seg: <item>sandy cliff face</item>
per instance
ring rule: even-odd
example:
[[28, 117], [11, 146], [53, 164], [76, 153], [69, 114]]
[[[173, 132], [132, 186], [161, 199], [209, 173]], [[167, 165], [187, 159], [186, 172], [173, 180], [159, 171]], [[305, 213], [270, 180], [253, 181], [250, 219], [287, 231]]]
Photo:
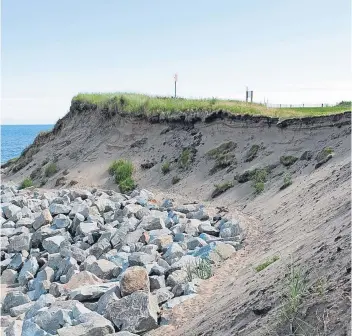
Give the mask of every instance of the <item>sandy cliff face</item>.
[[[134, 177], [139, 186], [149, 189], [157, 195], [178, 199], [199, 200], [213, 206], [223, 206], [242, 213], [249, 221], [247, 247], [218, 271], [214, 278], [204, 286], [203, 295], [175, 309], [171, 319], [171, 325], [157, 330], [154, 334], [191, 335], [257, 335], [264, 334], [349, 335], [350, 300], [350, 113], [332, 116], [281, 121], [275, 118], [253, 117], [231, 117], [220, 113], [210, 115], [204, 120], [193, 114], [192, 118], [164, 121], [154, 117], [149, 120], [118, 115], [108, 116], [102, 112], [72, 107], [70, 113], [57, 123], [53, 132], [39, 137], [31, 148], [15, 163], [4, 169], [3, 180], [19, 182], [31, 175], [34, 182], [48, 187], [83, 186], [98, 186], [108, 189], [118, 189], [107, 169], [112, 160], [122, 158], [132, 160], [135, 169]], [[305, 291], [299, 301], [294, 317], [284, 312], [282, 307], [289, 301], [290, 273], [299, 267], [305, 283]], [[253, 268], [277, 254], [281, 259], [257, 274]], [[215, 198], [211, 197], [216, 185], [229, 182], [233, 186]], [[264, 190], [256, 195], [256, 173], [264, 171]], [[52, 162], [56, 164], [58, 170], [53, 176], [45, 177], [45, 166]], [[170, 162], [170, 172], [163, 174], [161, 170], [165, 162]], [[284, 189], [279, 190], [288, 178], [293, 182]], [[180, 163], [186, 150], [188, 159], [186, 164]], [[177, 176], [180, 182], [172, 184]]]

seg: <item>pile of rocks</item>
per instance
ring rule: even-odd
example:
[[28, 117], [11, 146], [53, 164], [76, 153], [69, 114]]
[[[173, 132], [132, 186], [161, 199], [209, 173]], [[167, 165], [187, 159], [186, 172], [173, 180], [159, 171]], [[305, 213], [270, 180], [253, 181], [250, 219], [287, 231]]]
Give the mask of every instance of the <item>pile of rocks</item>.
[[2, 304], [2, 326], [6, 328], [5, 335], [53, 335], [68, 336], [85, 335], [127, 335], [140, 334], [157, 327], [164, 322], [162, 313], [185, 300], [194, 297], [202, 280], [201, 272], [195, 272], [203, 259], [214, 265], [230, 257], [241, 245], [243, 234], [238, 222], [220, 215], [210, 218], [202, 205], [192, 204], [178, 206], [168, 199], [159, 204], [154, 199], [154, 195], [147, 190], [135, 191], [129, 196], [112, 191], [86, 190], [54, 190], [49, 192], [34, 190], [17, 191], [13, 186], [1, 186], [1, 282], [16, 287], [7, 293]]

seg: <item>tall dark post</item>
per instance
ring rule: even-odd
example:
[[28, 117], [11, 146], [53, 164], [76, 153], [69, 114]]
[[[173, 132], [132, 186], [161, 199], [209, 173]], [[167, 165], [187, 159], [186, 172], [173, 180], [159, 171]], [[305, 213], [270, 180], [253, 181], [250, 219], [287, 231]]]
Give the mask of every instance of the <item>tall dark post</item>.
[[178, 77], [177, 72], [174, 76], [174, 98], [178, 97], [177, 96], [177, 81]]

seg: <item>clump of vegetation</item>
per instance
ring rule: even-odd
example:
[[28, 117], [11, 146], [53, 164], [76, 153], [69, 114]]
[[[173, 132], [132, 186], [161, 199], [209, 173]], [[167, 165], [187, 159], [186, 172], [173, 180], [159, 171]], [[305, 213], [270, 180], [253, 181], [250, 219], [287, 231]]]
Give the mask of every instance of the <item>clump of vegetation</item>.
[[225, 182], [221, 184], [216, 184], [215, 186], [215, 190], [212, 192], [211, 197], [214, 198], [218, 196], [223, 193], [235, 185], [231, 182]]
[[237, 146], [238, 145], [231, 141], [224, 143], [217, 147], [207, 152], [206, 155], [209, 158], [215, 160], [215, 165], [211, 169], [209, 173], [212, 175], [218, 171], [230, 166], [232, 164], [236, 164], [236, 161], [235, 156], [232, 152]]
[[233, 150], [237, 147], [237, 144], [232, 141], [228, 141], [211, 150], [209, 150], [206, 154], [206, 156], [210, 158], [215, 159], [220, 155], [227, 153]]
[[326, 147], [318, 153], [316, 157], [317, 162], [318, 161], [316, 165], [315, 164], [315, 169], [317, 169], [318, 168], [331, 159], [332, 159], [334, 152], [332, 148], [330, 147]]
[[189, 148], [185, 148], [187, 149], [183, 149], [183, 151], [182, 151], [178, 161], [179, 163], [179, 167], [183, 169], [184, 169], [188, 168], [191, 162], [191, 152]]
[[194, 278], [199, 278], [204, 280], [209, 279], [212, 275], [213, 273], [211, 263], [209, 259], [207, 258], [201, 258], [195, 262], [190, 262], [186, 265], [187, 279], [190, 283]]
[[121, 159], [119, 160], [113, 161], [111, 165], [109, 166], [108, 170], [110, 174], [115, 176], [115, 180], [116, 184], [118, 184], [121, 192], [124, 193], [132, 191], [136, 186], [135, 182], [132, 178], [133, 169], [133, 165], [131, 161]]
[[334, 153], [333, 149], [330, 147], [325, 147], [317, 154], [316, 158], [316, 162], [317, 160], [318, 162], [323, 160], [328, 156]]
[[2, 164], [1, 163], [1, 168], [6, 168], [15, 163], [18, 159], [17, 157], [10, 159], [6, 162]]
[[50, 163], [46, 166], [45, 171], [45, 175], [46, 177], [50, 177], [54, 175], [57, 171], [57, 167], [55, 163]]
[[256, 169], [253, 174], [251, 178], [252, 182], [252, 185], [255, 190], [255, 194], [259, 194], [264, 191], [265, 185], [266, 180], [267, 182], [267, 176], [268, 174], [266, 169]]
[[286, 298], [282, 310], [281, 314], [284, 320], [289, 321], [291, 330], [294, 329], [293, 325], [297, 316], [298, 310], [303, 298], [307, 293], [307, 283], [306, 278], [300, 268], [296, 269], [293, 265], [291, 268], [288, 280]]
[[351, 107], [352, 102], [350, 101], [342, 101], [335, 106], [340, 107], [352, 108]]
[[268, 175], [270, 171], [276, 167], [275, 165], [271, 166], [268, 166], [264, 168], [258, 168], [251, 170], [246, 171], [239, 175], [237, 175], [233, 178], [236, 180], [240, 183], [244, 183], [250, 181], [252, 181], [253, 186], [256, 190], [259, 193], [263, 191], [264, 189], [264, 184], [267, 180]]
[[280, 259], [279, 258], [278, 256], [275, 256], [267, 260], [263, 263], [259, 265], [256, 267], [255, 268], [256, 271], [259, 272], [263, 270], [276, 261]]
[[259, 194], [263, 192], [265, 188], [265, 186], [264, 182], [257, 182], [253, 184], [253, 188], [254, 188], [256, 194]]
[[120, 160], [114, 160], [110, 165], [108, 169], [109, 174], [113, 176], [115, 173], [120, 163]]
[[292, 184], [292, 178], [291, 174], [287, 173], [286, 173], [283, 180], [283, 184], [280, 188], [280, 190], [282, 190], [286, 188]]
[[164, 162], [161, 168], [162, 172], [164, 175], [168, 173], [169, 171], [170, 173], [170, 162], [166, 161], [167, 162]]
[[180, 177], [178, 176], [174, 176], [172, 179], [172, 184], [176, 184], [180, 181]]
[[287, 167], [293, 165], [298, 159], [297, 157], [291, 156], [281, 156], [280, 159], [281, 164], [282, 164]]
[[260, 148], [260, 146], [256, 144], [254, 145], [252, 145], [250, 149], [248, 151], [245, 156], [245, 162], [249, 162], [253, 160], [257, 155]]
[[29, 178], [25, 178], [22, 182], [19, 188], [19, 189], [23, 189], [33, 186], [33, 183], [31, 179]]
[[118, 183], [121, 192], [124, 193], [126, 193], [132, 191], [134, 188], [135, 190], [136, 185], [132, 177], [127, 177], [127, 178], [119, 182], [119, 185]]

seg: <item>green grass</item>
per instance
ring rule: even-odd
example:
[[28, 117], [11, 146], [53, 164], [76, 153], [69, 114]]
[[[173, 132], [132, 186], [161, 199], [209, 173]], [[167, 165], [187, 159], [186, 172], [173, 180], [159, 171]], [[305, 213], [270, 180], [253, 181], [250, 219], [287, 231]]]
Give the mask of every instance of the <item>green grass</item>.
[[233, 150], [237, 147], [237, 144], [232, 141], [228, 141], [228, 142], [223, 143], [217, 147], [214, 148], [210, 150], [206, 153], [206, 156], [213, 159], [217, 159], [220, 156], [224, 154], [228, 153]]
[[46, 177], [50, 177], [54, 175], [57, 171], [57, 167], [55, 163], [51, 163], [47, 165], [45, 169], [45, 175]]
[[170, 162], [166, 161], [167, 162], [164, 162], [161, 168], [161, 170], [164, 175], [168, 173], [169, 171], [170, 173]]
[[334, 150], [330, 147], [325, 147], [317, 154], [316, 158], [316, 162], [317, 160], [318, 162], [324, 160], [328, 155], [329, 157], [329, 155], [334, 153]]
[[253, 188], [254, 188], [256, 194], [259, 194], [263, 192], [265, 188], [265, 183], [263, 182], [257, 182], [253, 184]]
[[314, 116], [325, 115], [343, 112], [348, 109], [345, 105], [329, 107], [299, 108], [268, 108], [264, 105], [255, 103], [251, 104], [236, 100], [225, 100], [213, 98], [209, 99], [191, 99], [164, 97], [155, 97], [142, 94], [124, 93], [81, 93], [72, 98], [72, 105], [77, 104], [77, 106], [81, 104], [86, 105], [86, 109], [104, 109], [110, 111], [141, 115], [168, 115], [183, 112], [205, 112], [221, 110], [236, 114], [244, 114], [280, 117]]
[[211, 197], [214, 198], [218, 196], [223, 193], [235, 185], [231, 182], [225, 182], [221, 184], [216, 184], [215, 186], [215, 190], [212, 192]]
[[280, 259], [279, 258], [278, 256], [275, 256], [270, 259], [266, 260], [265, 262], [261, 264], [256, 267], [255, 268], [256, 271], [259, 272], [263, 270], [276, 261]]
[[190, 262], [186, 265], [187, 279], [188, 281], [192, 281], [195, 278], [203, 279], [204, 280], [208, 279], [213, 275], [212, 266], [210, 260], [207, 258], [202, 258], [195, 262]]
[[253, 174], [251, 179], [252, 181], [252, 185], [254, 189], [256, 194], [259, 194], [263, 192], [265, 187], [265, 183], [267, 180], [268, 173], [266, 168], [262, 169], [256, 169]]
[[286, 173], [283, 180], [283, 184], [280, 188], [280, 190], [282, 190], [286, 188], [292, 184], [292, 178], [291, 174], [287, 173], [287, 175]]
[[23, 189], [33, 186], [33, 183], [31, 179], [29, 178], [25, 178], [22, 182], [19, 188], [19, 189]]
[[300, 268], [296, 268], [292, 265], [291, 267], [285, 294], [286, 299], [283, 305], [281, 314], [284, 320], [288, 320], [291, 326], [291, 330], [295, 320], [301, 303], [303, 298], [307, 293], [307, 284], [306, 277]]
[[191, 160], [191, 154], [190, 149], [186, 148], [185, 150], [184, 148], [180, 155], [179, 160], [179, 167], [185, 169], [189, 167]]
[[136, 185], [132, 177], [133, 171], [133, 165], [131, 161], [120, 159], [121, 160], [116, 160], [112, 162], [108, 169], [109, 173], [115, 177], [115, 181], [119, 186], [121, 192], [124, 193], [132, 191], [136, 186]]
[[119, 182], [119, 185], [118, 183], [121, 192], [124, 193], [126, 193], [134, 190], [136, 186], [136, 185], [132, 177], [127, 177], [127, 178]]
[[282, 164], [287, 167], [290, 166], [295, 163], [298, 159], [297, 157], [291, 156], [281, 156], [280, 159], [281, 164]]
[[214, 165], [211, 169], [209, 173], [212, 175], [218, 171], [237, 163], [235, 156], [236, 155], [232, 152], [236, 149], [237, 145], [237, 144], [231, 141], [229, 141], [222, 144], [217, 147], [212, 149], [206, 153], [206, 157], [207, 157], [216, 161]]

